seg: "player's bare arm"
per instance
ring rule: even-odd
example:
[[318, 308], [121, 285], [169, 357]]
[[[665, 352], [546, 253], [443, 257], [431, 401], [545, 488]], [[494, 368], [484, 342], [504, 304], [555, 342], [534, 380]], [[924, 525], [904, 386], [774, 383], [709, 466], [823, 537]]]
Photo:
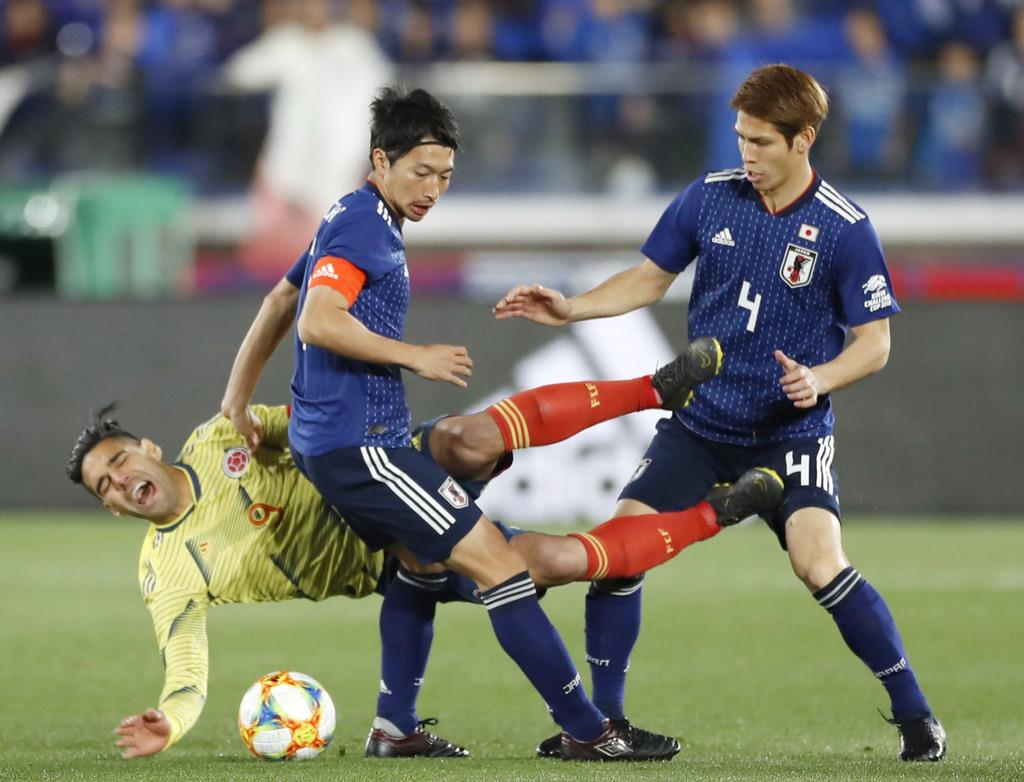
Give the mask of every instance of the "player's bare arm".
[[495, 306], [493, 311], [497, 319], [520, 317], [545, 325], [561, 326], [571, 322], [620, 315], [656, 302], [662, 298], [676, 277], [676, 273], [665, 271], [646, 257], [640, 264], [614, 275], [586, 293], [567, 299], [559, 292], [539, 285], [514, 287]]
[[150, 708], [140, 714], [129, 716], [122, 720], [114, 732], [119, 738], [116, 743], [122, 751], [122, 758], [131, 759], [155, 754], [163, 750], [168, 744], [171, 732], [171, 723], [161, 710]]
[[849, 386], [863, 378], [880, 371], [887, 364], [890, 348], [889, 318], [884, 318], [851, 328], [853, 339], [835, 359], [813, 368], [800, 364], [780, 350], [775, 350], [775, 356], [782, 368], [783, 374], [779, 382], [787, 396], [797, 408], [809, 408], [816, 405], [820, 396]]
[[293, 324], [299, 290], [283, 277], [266, 296], [236, 355], [221, 404], [221, 412], [244, 438], [249, 448], [253, 450], [258, 448], [262, 440], [262, 427], [258, 418], [248, 409], [257, 383], [267, 363]]
[[341, 293], [324, 286], [309, 289], [297, 327], [299, 339], [304, 343], [316, 346], [346, 357], [377, 364], [393, 364], [409, 369], [425, 379], [445, 382], [464, 388], [468, 385], [464, 379], [471, 375], [473, 363], [465, 347], [444, 344], [416, 345], [384, 337], [370, 331], [349, 312], [349, 302]]

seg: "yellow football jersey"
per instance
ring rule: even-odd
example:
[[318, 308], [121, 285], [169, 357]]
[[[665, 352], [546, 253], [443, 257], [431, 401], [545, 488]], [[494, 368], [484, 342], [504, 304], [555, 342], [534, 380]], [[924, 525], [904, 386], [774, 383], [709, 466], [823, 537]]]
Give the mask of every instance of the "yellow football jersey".
[[159, 704], [172, 723], [171, 746], [197, 721], [207, 692], [208, 659], [206, 616], [209, 605], [286, 600], [299, 597], [318, 600], [337, 595], [359, 598], [374, 592], [382, 570], [383, 554], [369, 550], [334, 510], [328, 506], [295, 466], [287, 446], [287, 408], [256, 405], [252, 408], [263, 424], [263, 444], [253, 455], [227, 419], [218, 415], [192, 432], [174, 465], [190, 478], [192, 506], [174, 522], [149, 527], [140, 555], [139, 578], [145, 603], [151, 612], [160, 652], [165, 664], [165, 681]]

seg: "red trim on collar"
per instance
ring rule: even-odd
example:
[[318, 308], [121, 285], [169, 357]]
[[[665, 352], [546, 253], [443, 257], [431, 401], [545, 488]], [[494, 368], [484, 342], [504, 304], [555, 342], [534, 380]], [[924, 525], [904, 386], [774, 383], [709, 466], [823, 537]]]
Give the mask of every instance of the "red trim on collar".
[[772, 216], [777, 216], [794, 206], [803, 200], [808, 194], [819, 183], [819, 178], [816, 171], [812, 168], [812, 177], [810, 182], [806, 188], [795, 198], [789, 203], [775, 211], [771, 210], [761, 193], [755, 189], [766, 211]]

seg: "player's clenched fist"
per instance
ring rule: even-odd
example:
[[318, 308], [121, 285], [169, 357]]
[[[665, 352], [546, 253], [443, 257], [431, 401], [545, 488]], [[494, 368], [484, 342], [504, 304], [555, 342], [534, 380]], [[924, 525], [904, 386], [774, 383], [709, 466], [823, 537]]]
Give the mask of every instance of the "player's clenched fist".
[[122, 749], [122, 757], [128, 759], [150, 755], [160, 752], [167, 745], [171, 731], [171, 724], [162, 711], [151, 708], [141, 714], [125, 717], [114, 731], [120, 738], [117, 742], [117, 746]]
[[250, 408], [247, 406], [239, 410], [233, 410], [225, 414], [236, 430], [243, 438], [251, 451], [256, 451], [262, 442], [262, 424], [260, 420]]
[[471, 376], [473, 363], [465, 347], [441, 344], [417, 345], [410, 368], [418, 375], [426, 379], [447, 382], [462, 388], [467, 387], [467, 382], [462, 378]]
[[545, 325], [561, 326], [568, 323], [571, 312], [571, 305], [561, 292], [536, 284], [515, 286], [492, 309], [497, 319], [520, 317]]

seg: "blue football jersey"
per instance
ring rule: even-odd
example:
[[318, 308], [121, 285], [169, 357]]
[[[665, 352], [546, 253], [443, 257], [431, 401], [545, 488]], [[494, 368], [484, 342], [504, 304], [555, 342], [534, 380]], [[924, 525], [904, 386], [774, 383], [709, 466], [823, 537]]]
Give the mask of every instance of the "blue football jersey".
[[[317, 456], [339, 448], [366, 445], [396, 448], [410, 442], [410, 418], [399, 366], [360, 362], [299, 341], [297, 334], [295, 372], [291, 383], [292, 407], [289, 435], [292, 447], [307, 456]], [[301, 314], [313, 269], [323, 257], [345, 259], [365, 274], [365, 280], [349, 312], [369, 330], [390, 339], [402, 340], [409, 299], [410, 284], [399, 220], [373, 185], [369, 183], [339, 200], [325, 215], [305, 259], [297, 312]], [[294, 269], [287, 277], [294, 282]]]
[[834, 359], [843, 349], [848, 327], [891, 316], [899, 311], [876, 232], [862, 209], [815, 174], [810, 187], [793, 203], [773, 215], [740, 168], [709, 173], [694, 182], [670, 203], [642, 248], [643, 254], [668, 272], [679, 272], [697, 259], [688, 317], [689, 338], [718, 337], [726, 354], [720, 375], [698, 387], [693, 401], [677, 414], [688, 428], [707, 439], [738, 445], [765, 445], [796, 437], [826, 436], [832, 432], [834, 420], [828, 394], [813, 409], [798, 409], [784, 394], [778, 381], [784, 372], [773, 356], [777, 348], [799, 363], [812, 367]]

